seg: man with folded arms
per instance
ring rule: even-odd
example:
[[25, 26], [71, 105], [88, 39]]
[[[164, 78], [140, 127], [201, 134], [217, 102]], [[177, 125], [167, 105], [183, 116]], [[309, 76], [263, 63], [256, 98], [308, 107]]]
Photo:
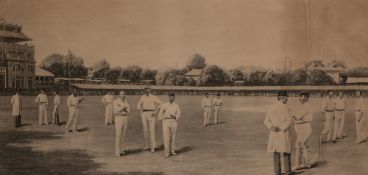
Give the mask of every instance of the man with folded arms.
[[159, 120], [163, 120], [162, 121], [164, 148], [165, 156], [167, 159], [170, 155], [176, 155], [175, 148], [176, 135], [177, 127], [177, 121], [180, 117], [180, 109], [178, 105], [174, 102], [175, 98], [175, 94], [174, 93], [170, 93], [168, 97], [169, 98], [169, 102], [163, 104], [160, 109], [159, 116]]
[[113, 102], [113, 111], [115, 118], [115, 154], [118, 156], [124, 155], [126, 154], [124, 150], [122, 152], [120, 147], [124, 140], [126, 132], [128, 119], [127, 120], [127, 116], [130, 112], [130, 107], [127, 101], [125, 100], [126, 94], [123, 90], [119, 94], [119, 98], [115, 99]]
[[151, 152], [155, 152], [155, 148], [156, 144], [155, 139], [155, 125], [156, 115], [159, 109], [160, 104], [161, 106], [161, 101], [155, 96], [150, 93], [152, 89], [148, 86], [144, 87], [145, 93], [140, 99], [137, 106], [137, 109], [142, 119], [143, 130], [144, 138], [144, 145], [143, 150], [147, 150], [151, 149]]

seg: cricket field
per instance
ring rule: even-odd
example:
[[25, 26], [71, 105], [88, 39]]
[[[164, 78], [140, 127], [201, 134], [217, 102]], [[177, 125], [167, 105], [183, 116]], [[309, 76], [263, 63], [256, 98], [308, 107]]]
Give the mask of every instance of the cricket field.
[[[157, 120], [156, 129], [156, 139], [158, 150], [154, 153], [140, 150], [143, 146], [143, 137], [141, 121], [136, 109], [139, 96], [127, 96], [132, 112], [128, 117], [128, 126], [124, 146], [128, 154], [122, 157], [114, 156], [114, 125], [104, 126], [104, 107], [101, 101], [102, 96], [87, 96], [81, 105], [78, 128], [80, 132], [65, 134], [64, 127], [67, 117], [66, 97], [62, 97], [62, 104], [60, 112], [60, 119], [63, 126], [38, 126], [38, 108], [34, 102], [35, 96], [23, 96], [23, 106], [22, 127], [15, 129], [11, 115], [10, 96], [1, 96], [0, 101], [0, 174], [112, 174], [135, 175], [204, 175], [208, 174], [221, 175], [268, 175], [273, 174], [273, 164], [272, 155], [266, 151], [268, 136], [268, 131], [263, 123], [266, 111], [276, 101], [276, 97], [223, 97], [224, 104], [220, 120], [221, 124], [202, 128], [203, 114], [200, 108], [201, 96], [177, 96], [176, 100], [181, 108], [182, 116], [178, 122], [177, 141], [176, 145], [178, 154], [166, 159], [163, 152], [161, 123]], [[321, 98], [311, 98], [311, 104], [314, 115], [312, 126], [311, 148], [313, 167], [299, 172], [297, 174], [314, 175], [368, 175], [368, 143], [354, 144], [356, 136], [355, 131], [355, 119], [352, 109], [354, 103], [352, 99], [348, 99], [348, 109], [346, 115], [344, 132], [346, 136], [344, 140], [326, 145], [326, 154], [327, 164], [323, 167], [316, 166], [318, 159], [318, 141], [323, 125], [320, 109]], [[297, 98], [289, 98], [290, 109], [294, 109], [292, 104], [297, 102]], [[48, 106], [48, 120], [51, 121], [52, 104]], [[160, 100], [167, 101], [167, 96], [159, 96]], [[293, 141], [295, 139], [294, 129], [292, 129]], [[50, 96], [49, 101], [54, 100]]]

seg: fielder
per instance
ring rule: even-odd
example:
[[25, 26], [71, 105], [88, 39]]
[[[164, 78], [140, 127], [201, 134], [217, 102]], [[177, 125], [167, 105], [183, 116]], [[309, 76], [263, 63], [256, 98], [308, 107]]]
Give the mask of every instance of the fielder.
[[332, 91], [328, 91], [328, 97], [324, 98], [324, 99], [321, 105], [321, 112], [324, 113], [324, 128], [320, 134], [326, 136], [326, 142], [328, 142], [332, 141], [333, 137], [333, 133], [334, 115], [334, 110], [335, 106], [334, 99], [334, 95]]
[[48, 99], [47, 95], [46, 95], [44, 90], [41, 90], [41, 93], [36, 97], [35, 102], [38, 104], [39, 108], [39, 125], [44, 125], [42, 124], [48, 125], [47, 113]]
[[22, 99], [19, 91], [16, 91], [16, 94], [12, 96], [10, 101], [12, 106], [12, 115], [14, 119], [14, 123], [16, 129], [17, 128], [21, 126], [21, 122], [22, 108]]
[[121, 145], [124, 141], [125, 136], [127, 127], [127, 123], [128, 121], [127, 116], [130, 112], [130, 107], [127, 101], [125, 100], [126, 94], [124, 91], [121, 91], [118, 98], [113, 101], [113, 111], [115, 118], [115, 155], [120, 156], [124, 155], [126, 154], [123, 148], [123, 151], [121, 151]]
[[161, 101], [155, 96], [150, 93], [151, 92], [151, 88], [147, 85], [144, 89], [146, 94], [142, 96], [139, 101], [137, 107], [138, 112], [142, 119], [143, 130], [144, 138], [144, 145], [143, 150], [147, 150], [151, 149], [151, 152], [155, 152], [156, 143], [155, 140], [155, 122], [156, 118], [155, 118], [161, 104]]
[[[308, 101], [309, 99], [309, 93], [307, 92], [300, 92], [299, 104], [295, 109], [293, 116], [294, 126], [296, 133], [296, 144], [295, 149], [296, 147], [295, 162], [295, 170], [297, 170], [303, 168], [310, 168], [311, 166], [310, 155], [310, 150], [309, 139], [311, 135], [312, 130], [311, 127], [311, 123], [313, 119], [313, 115]], [[303, 159], [304, 165], [304, 166], [301, 165], [302, 161]]]
[[114, 97], [111, 92], [108, 92], [106, 95], [105, 94], [101, 100], [101, 101], [105, 106], [105, 125], [109, 125], [113, 123], [113, 107], [112, 103], [114, 99]]
[[[67, 123], [65, 127], [67, 133], [72, 131], [69, 129], [71, 129], [75, 132], [79, 132], [77, 130], [77, 125], [79, 114], [79, 107], [80, 103], [85, 99], [80, 97], [79, 97], [77, 93], [75, 92], [71, 92], [73, 93], [69, 96], [68, 97], [67, 101], [67, 105], [69, 109], [69, 117]], [[72, 128], [70, 128], [71, 126]]]
[[54, 125], [58, 125], [59, 127], [59, 108], [61, 103], [61, 99], [58, 93], [58, 92], [53, 93], [55, 94], [54, 99], [54, 103], [53, 114], [52, 112], [53, 116], [52, 123]]
[[292, 122], [291, 116], [287, 106], [288, 96], [286, 91], [278, 91], [277, 101], [268, 111], [265, 118], [264, 123], [270, 131], [269, 134], [269, 138], [268, 143], [267, 152], [270, 152], [274, 154], [274, 169], [275, 175], [281, 175], [281, 154], [284, 157], [285, 169], [287, 175], [291, 174], [291, 154], [290, 131], [290, 126]]
[[203, 127], [209, 126], [210, 114], [211, 116], [211, 110], [212, 104], [208, 93], [205, 93], [205, 97], [202, 99], [201, 106], [202, 110], [203, 108], [204, 114]]
[[355, 110], [356, 128], [357, 139], [356, 139], [355, 143], [358, 144], [363, 142], [366, 141], [367, 137], [364, 132], [364, 128], [365, 118], [366, 118], [363, 111], [364, 109], [365, 103], [360, 91], [357, 91], [356, 94], [354, 110]]
[[214, 107], [214, 123], [215, 125], [219, 124], [219, 118], [221, 110], [221, 108], [223, 104], [223, 102], [220, 96], [220, 93], [218, 93], [216, 97], [217, 98], [214, 98], [212, 103]]
[[174, 93], [170, 93], [168, 97], [169, 98], [169, 102], [163, 104], [160, 109], [159, 116], [158, 120], [162, 120], [163, 139], [164, 145], [164, 150], [165, 156], [167, 159], [170, 155], [176, 155], [175, 148], [176, 135], [177, 127], [177, 121], [180, 117], [180, 109], [178, 105], [174, 102], [175, 100], [175, 95]]
[[345, 98], [344, 97], [343, 92], [339, 92], [338, 98], [335, 99], [335, 109], [334, 113], [335, 117], [334, 127], [334, 133], [333, 138], [336, 139], [341, 139], [343, 138], [342, 135], [344, 127], [345, 119], [345, 110], [347, 106], [347, 103]]

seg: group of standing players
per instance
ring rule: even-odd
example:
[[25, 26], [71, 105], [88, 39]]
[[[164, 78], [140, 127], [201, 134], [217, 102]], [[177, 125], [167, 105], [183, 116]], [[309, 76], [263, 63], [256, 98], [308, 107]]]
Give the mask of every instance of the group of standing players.
[[[299, 103], [291, 110], [287, 107], [288, 97], [287, 91], [279, 91], [277, 97], [277, 102], [268, 109], [264, 123], [270, 131], [269, 136], [267, 151], [274, 153], [274, 162], [275, 174], [281, 174], [281, 158], [283, 155], [285, 162], [285, 170], [287, 174], [291, 174], [291, 146], [290, 129], [293, 125], [296, 133], [295, 149], [295, 164], [294, 169], [311, 168], [310, 151], [310, 147], [309, 142], [312, 131], [311, 123], [313, 119], [313, 112], [309, 104], [310, 93], [304, 91], [299, 94]], [[175, 102], [175, 94], [171, 92], [168, 96], [168, 102], [163, 104], [158, 98], [150, 93], [151, 88], [147, 85], [144, 89], [145, 93], [140, 99], [137, 106], [137, 110], [142, 121], [144, 140], [144, 145], [143, 150], [149, 150], [154, 153], [156, 147], [155, 134], [155, 128], [156, 118], [162, 121], [162, 126], [165, 158], [176, 154], [175, 144], [177, 127], [177, 121], [180, 117], [181, 112], [179, 106]], [[333, 91], [328, 91], [321, 105], [321, 112], [323, 113], [324, 127], [321, 133], [322, 141], [326, 143], [334, 143], [344, 138], [343, 132], [347, 105], [345, 96], [342, 91], [335, 97]], [[103, 97], [101, 101], [105, 106], [105, 125], [115, 124], [115, 155], [121, 156], [127, 153], [121, 147], [123, 143], [126, 131], [128, 120], [127, 116], [131, 113], [130, 106], [126, 100], [126, 93], [122, 90], [116, 99], [110, 92]], [[214, 111], [214, 124], [219, 124], [219, 118], [221, 109], [223, 102], [219, 93], [212, 101], [207, 92], [201, 102], [201, 106], [204, 114], [203, 127], [209, 126], [209, 122], [212, 111]], [[357, 91], [355, 95], [354, 112], [356, 120], [356, 144], [366, 141], [367, 136], [364, 132], [365, 115], [364, 114], [365, 103], [360, 91]], [[77, 92], [72, 92], [67, 101], [67, 105], [69, 109], [69, 116], [68, 121], [65, 127], [66, 133], [73, 132], [78, 132], [77, 128], [77, 124], [79, 112], [79, 104], [85, 99], [79, 96]], [[47, 116], [47, 109], [49, 102], [44, 90], [34, 99], [39, 108], [39, 125], [48, 125]], [[12, 114], [14, 118], [15, 127], [19, 127], [22, 113], [22, 99], [20, 94], [18, 92], [11, 98], [12, 110]], [[58, 113], [61, 102], [60, 97], [57, 92], [55, 92], [52, 124], [59, 125], [59, 117]]]
[[[269, 130], [270, 130], [268, 143], [267, 152], [273, 153], [274, 158], [274, 170], [276, 175], [281, 175], [281, 157], [284, 156], [285, 170], [285, 174], [292, 174], [291, 165], [292, 144], [290, 134], [291, 126], [294, 126], [296, 135], [295, 148], [295, 164], [293, 170], [297, 170], [311, 167], [310, 148], [309, 142], [312, 131], [311, 123], [313, 119], [312, 107], [309, 104], [309, 93], [304, 91], [299, 94], [299, 103], [291, 110], [287, 107], [288, 95], [286, 91], [279, 91], [277, 97], [277, 101], [268, 111], [264, 123]], [[324, 128], [321, 133], [322, 143], [334, 143], [344, 138], [343, 132], [345, 120], [345, 116], [347, 105], [346, 99], [342, 91], [338, 93], [338, 97], [334, 97], [334, 93], [332, 91], [328, 91], [328, 96], [324, 98], [321, 107], [321, 111], [324, 115]], [[354, 111], [356, 122], [356, 144], [366, 141], [367, 136], [364, 130], [364, 126], [365, 118], [364, 113], [365, 103], [360, 91], [357, 91], [355, 95]]]

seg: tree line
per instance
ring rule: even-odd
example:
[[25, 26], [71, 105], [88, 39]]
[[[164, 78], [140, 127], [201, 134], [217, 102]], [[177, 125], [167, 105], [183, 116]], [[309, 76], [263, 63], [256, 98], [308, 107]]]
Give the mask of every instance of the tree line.
[[[239, 67], [231, 69], [225, 69], [217, 65], [207, 65], [205, 57], [198, 53], [194, 54], [190, 59], [188, 59], [186, 65], [181, 68], [176, 68], [157, 70], [148, 68], [144, 68], [137, 65], [129, 65], [125, 67], [117, 66], [112, 67], [104, 58], [88, 68], [84, 65], [84, 61], [82, 58], [70, 53], [66, 56], [56, 53], [50, 55], [43, 60], [39, 66], [53, 73], [57, 77], [88, 77], [88, 69], [93, 70], [92, 78], [96, 78], [105, 79], [107, 83], [116, 84], [120, 80], [128, 80], [134, 84], [138, 84], [145, 80], [154, 80], [154, 84], [158, 85], [179, 86], [224, 86], [243, 85], [259, 86], [290, 85], [333, 85], [339, 83], [334, 81], [323, 69], [315, 69], [315, 67], [326, 67], [321, 60], [313, 60], [308, 62], [301, 68], [294, 70], [271, 70], [260, 68], [253, 69], [244, 67]], [[201, 73], [196, 78], [185, 75], [190, 71], [195, 69]], [[350, 72], [368, 72], [368, 68], [363, 67], [359, 67], [350, 70]], [[340, 62], [334, 62], [332, 66], [339, 67], [344, 67], [344, 64]]]

